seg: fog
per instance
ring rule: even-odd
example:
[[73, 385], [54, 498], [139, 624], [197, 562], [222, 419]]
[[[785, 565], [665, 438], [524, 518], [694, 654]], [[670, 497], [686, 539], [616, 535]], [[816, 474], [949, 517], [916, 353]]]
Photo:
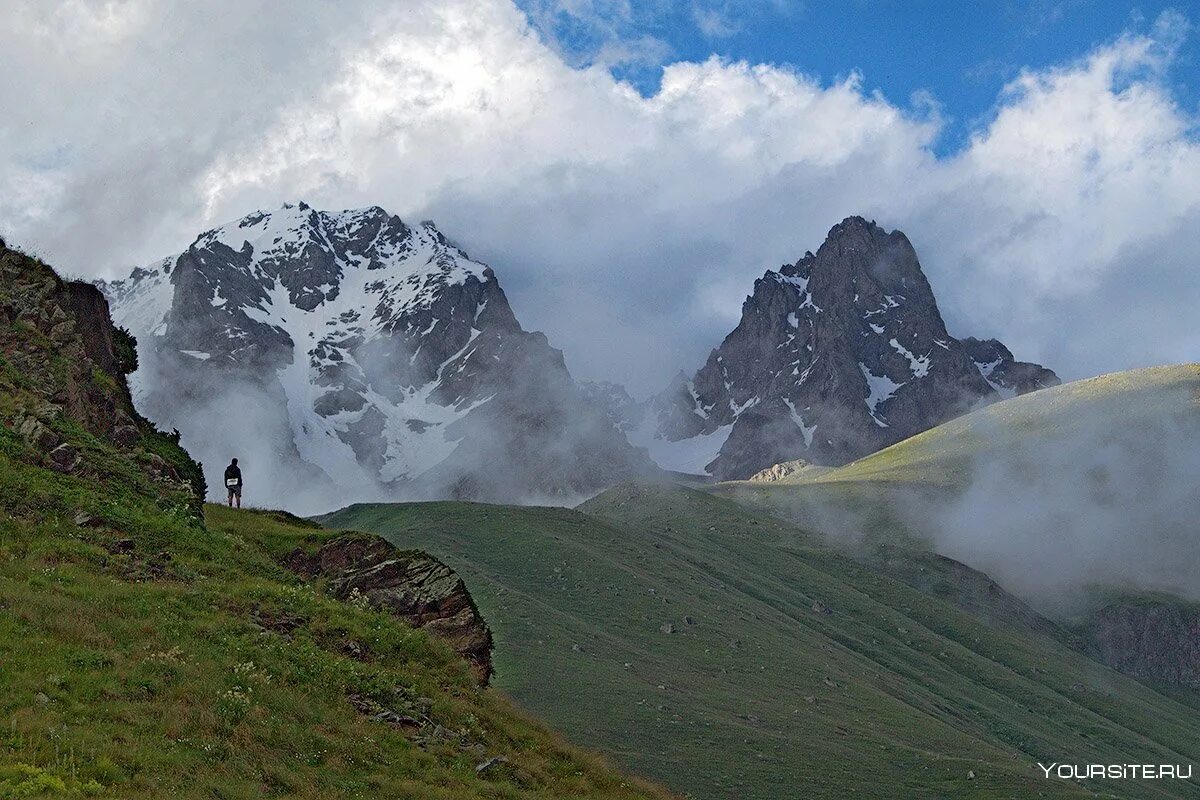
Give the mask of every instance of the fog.
[[[299, 460], [287, 414], [281, 412], [280, 397], [252, 383], [236, 380], [212, 382], [203, 394], [170, 395], [171, 388], [180, 386], [183, 380], [170, 380], [161, 385], [166, 391], [149, 391], [138, 403], [139, 410], [161, 428], [180, 430], [182, 446], [203, 466], [211, 503], [226, 501], [223, 474], [232, 458], [238, 458], [245, 485], [243, 501], [247, 506], [282, 508], [302, 515], [319, 513], [345, 504], [346, 492], [320, 470]], [[369, 484], [360, 484], [354, 500], [384, 499], [384, 495]], [[142, 354], [143, 365], [149, 359]]]
[[[1161, 591], [1200, 601], [1200, 381], [1200, 367], [1191, 367], [1190, 378], [1105, 396], [1089, 397], [1085, 383], [1040, 392], [953, 422], [955, 433], [941, 440], [928, 460], [919, 456], [889, 479], [801, 485], [771, 493], [775, 511], [822, 534], [833, 544], [864, 554], [882, 543], [928, 547], [983, 572], [1042, 612], [1059, 618], [1083, 612], [1096, 603], [1119, 592]], [[1139, 381], [1155, 372], [1138, 372]], [[939, 464], [953, 467], [942, 475]]]
[[[939, 552], [987, 572], [1002, 585], [1047, 612], [1071, 613], [1092, 601], [1094, 592], [1162, 590], [1200, 600], [1200, 413], [1194, 387], [1176, 394], [1179, 411], [1155, 419], [1144, 415], [1148, 409], [1118, 408], [1072, 421], [1067, 431], [1033, 437], [991, 452], [977, 462], [968, 489], [957, 498], [932, 510], [925, 526]], [[907, 515], [912, 524], [921, 525], [908, 510]]]
[[[587, 404], [556, 354], [539, 334], [489, 332], [471, 337], [474, 350], [407, 376], [399, 369], [415, 362], [404, 340], [398, 334], [363, 343], [347, 351], [336, 375], [311, 372], [302, 395], [288, 396], [278, 378], [292, 358], [311, 358], [303, 347], [275, 353], [261, 374], [248, 374], [245, 366], [227, 365], [220, 356], [202, 360], [175, 352], [166, 339], [143, 334], [139, 342], [140, 368], [131, 379], [137, 409], [164, 430], [179, 429], [182, 446], [203, 465], [212, 503], [226, 501], [223, 473], [232, 458], [238, 458], [244, 481], [243, 503], [248, 506], [280, 508], [305, 516], [326, 512], [354, 503], [454, 499], [527, 504], [573, 506], [618, 480], [654, 471], [645, 453], [629, 448], [607, 418]], [[429, 396], [434, 406], [405, 405], [405, 398], [434, 386]], [[324, 415], [316, 411], [331, 394], [336, 400]], [[355, 407], [360, 394], [367, 402], [362, 412], [337, 410]], [[430, 342], [421, 343], [424, 351], [438, 351]]]

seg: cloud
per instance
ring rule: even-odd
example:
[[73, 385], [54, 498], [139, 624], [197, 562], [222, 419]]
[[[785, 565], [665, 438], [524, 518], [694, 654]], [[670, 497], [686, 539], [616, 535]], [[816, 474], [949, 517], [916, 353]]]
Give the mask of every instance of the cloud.
[[[246, 3], [215, 13], [191, 4], [137, 0], [50, 5], [19, 0], [0, 42], [6, 77], [0, 85], [0, 219], [7, 235], [72, 271], [97, 275], [182, 249], [205, 227], [295, 198], [332, 209], [378, 203], [405, 217], [430, 218], [498, 272], [523, 323], [546, 331], [580, 377], [620, 379], [642, 394], [660, 387], [677, 368], [694, 369], [732, 325], [755, 276], [818, 246], [829, 226], [856, 212], [910, 234], [955, 334], [1001, 335], [1022, 358], [1043, 358], [1068, 377], [1185, 357], [1197, 338], [1187, 317], [1171, 314], [1200, 302], [1190, 231], [1200, 210], [1200, 153], [1195, 112], [1176, 105], [1170, 91], [1175, 53], [1190, 27], [1182, 15], [1165, 13], [1149, 31], [1122, 34], [1079, 61], [1017, 74], [961, 151], [939, 159], [931, 150], [942, 126], [932, 101], [904, 106], [864, 87], [858, 74], [832, 83], [789, 67], [722, 60], [666, 64], [658, 91], [646, 97], [604, 68], [631, 45], [648, 58], [663, 58], [651, 34], [637, 34], [642, 4], [603, 0], [527, 4], [526, 13], [504, 0], [384, 3], [300, 1], [284, 18], [269, 3]], [[545, 31], [568, 22], [589, 51], [584, 59]]]
[[525, 0], [519, 4], [527, 15], [531, 24], [541, 35], [543, 41], [571, 66], [581, 67], [595, 64], [609, 67], [628, 65], [657, 65], [670, 56], [670, 47], [661, 39], [643, 32], [635, 6], [626, 0]]
[[724, 38], [734, 35], [739, 29], [737, 18], [730, 14], [728, 7], [706, 7], [694, 2], [692, 6], [692, 15], [698, 30], [706, 37], [716, 39]]

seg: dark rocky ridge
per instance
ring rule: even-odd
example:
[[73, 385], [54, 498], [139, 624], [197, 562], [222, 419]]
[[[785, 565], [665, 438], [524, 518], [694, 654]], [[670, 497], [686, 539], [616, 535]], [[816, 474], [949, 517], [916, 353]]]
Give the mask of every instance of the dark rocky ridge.
[[491, 654], [493, 646], [491, 631], [480, 615], [463, 581], [448, 567], [428, 554], [417, 551], [401, 551], [379, 537], [362, 534], [350, 534], [327, 543], [312, 555], [298, 549], [284, 558], [284, 565], [308, 579], [326, 578], [332, 595], [343, 601], [352, 601], [357, 597], [443, 640], [470, 664], [481, 684], [486, 686], [492, 674]]
[[117, 463], [134, 467], [137, 482], [147, 481], [145, 489], [190, 506], [198, 520], [204, 485], [198, 466], [134, 409], [125, 376], [137, 366], [136, 344], [127, 332], [113, 326], [104, 296], [91, 284], [63, 280], [46, 264], [0, 244], [0, 359], [4, 368], [1, 380], [6, 401], [0, 415], [5, 426], [23, 443], [22, 458], [62, 473], [108, 480]]
[[1087, 624], [1087, 634], [1093, 654], [1101, 661], [1117, 670], [1155, 685], [1179, 686], [1200, 691], [1200, 606], [1179, 600], [1143, 598], [1112, 602], [1091, 615]]
[[909, 240], [900, 232], [889, 232], [859, 217], [850, 217], [832, 228], [819, 250], [760, 278], [744, 304], [741, 321], [691, 379], [682, 373], [650, 405], [660, 437], [674, 442], [732, 427], [717, 456], [708, 466], [709, 473], [721, 479], [743, 479], [770, 465], [800, 458], [815, 464], [841, 465], [913, 435], [985, 403], [1059, 382], [1054, 373], [1037, 365], [1016, 362], [999, 341], [957, 340], [947, 332], [930, 286]]
[[623, 432], [628, 432], [639, 425], [644, 415], [641, 405], [631, 397], [625, 387], [620, 384], [608, 381], [583, 381], [578, 385], [590, 403], [606, 417], [614, 427]]
[[1022, 394], [1056, 385], [1060, 382], [1056, 374], [1052, 371], [1034, 363], [1016, 361], [1011, 351], [996, 339], [979, 340], [969, 336], [960, 342], [987, 380], [1001, 395]]

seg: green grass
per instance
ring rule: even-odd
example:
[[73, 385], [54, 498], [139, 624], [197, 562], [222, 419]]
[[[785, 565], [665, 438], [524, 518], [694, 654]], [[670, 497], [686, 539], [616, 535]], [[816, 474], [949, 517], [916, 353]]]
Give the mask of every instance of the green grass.
[[583, 505], [579, 511], [450, 503], [354, 506], [322, 519], [327, 525], [376, 531], [400, 546], [425, 548], [462, 574], [496, 635], [497, 685], [577, 742], [599, 748], [629, 768], [699, 798], [829, 798], [1200, 797], [1196, 783], [1138, 781], [1076, 784], [1042, 779], [1036, 761], [1193, 763], [1200, 755], [1200, 730], [1193, 709], [1094, 663], [1051, 634], [966, 613], [950, 598], [933, 597], [819, 544], [794, 526], [700, 491], [622, 486]]
[[1149, 368], [1115, 373], [1070, 383], [1003, 401], [963, 416], [838, 469], [814, 475], [807, 483], [822, 484], [866, 481], [931, 484], [937, 486], [959, 486], [969, 480], [974, 461], [983, 454], [1017, 447], [1034, 440], [1051, 445], [1057, 440], [1069, 437], [1083, 425], [1092, 426], [1096, 420], [1110, 420], [1114, 428], [1133, 428], [1145, 424], [1157, 425], [1166, 419], [1200, 412], [1200, 364]]
[[[361, 797], [456, 798], [664, 797], [661, 793], [615, 772], [596, 757], [574, 749], [517, 710], [499, 692], [477, 689], [467, 666], [442, 644], [386, 615], [336, 602], [275, 564], [277, 556], [297, 547], [315, 547], [330, 534], [287, 515], [207, 508], [208, 527], [119, 485], [94, 486], [0, 456], [0, 507], [18, 512], [0, 522], [0, 797], [97, 795], [113, 797]], [[425, 708], [436, 725], [416, 738], [369, 719], [349, 704], [353, 693], [392, 709]], [[343, 645], [353, 639], [371, 655], [363, 662], [343, 655]], [[287, 615], [299, 624], [283, 634], [263, 623]], [[508, 760], [482, 776], [475, 766], [496, 755]], [[71, 520], [78, 508], [98, 519], [81, 528]], [[128, 554], [115, 544], [126, 537], [135, 543]]]
[[[620, 774], [597, 757], [570, 746], [495, 691], [479, 689], [468, 666], [444, 644], [388, 615], [336, 600], [279, 566], [279, 557], [298, 547], [314, 549], [334, 534], [287, 514], [202, 507], [203, 474], [171, 436], [137, 417], [122, 381], [137, 359], [132, 336], [75, 314], [71, 291], [44, 263], [0, 248], [0, 669], [0, 798], [91, 796], [130, 798], [386, 797], [439, 800], [578, 797], [605, 800], [667, 797], [666, 792]], [[423, 720], [418, 730], [403, 731], [371, 718], [384, 709]], [[52, 471], [46, 454], [63, 442], [74, 455]]]

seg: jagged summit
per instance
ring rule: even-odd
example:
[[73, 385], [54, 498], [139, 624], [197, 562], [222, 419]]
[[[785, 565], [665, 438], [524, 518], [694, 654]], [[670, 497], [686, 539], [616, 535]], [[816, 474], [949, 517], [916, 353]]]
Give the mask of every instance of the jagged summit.
[[[260, 211], [200, 234], [186, 251], [102, 287], [112, 302], [116, 319], [139, 335], [147, 368], [134, 375], [137, 400], [152, 419], [181, 429], [188, 444], [201, 449], [217, 434], [206, 464], [244, 440], [264, 448], [261, 461], [291, 464], [279, 492], [297, 481], [325, 483], [334, 498], [404, 496], [463, 496], [507, 500], [587, 493], [649, 466], [585, 399], [567, 372], [560, 352], [550, 347], [543, 335], [522, 330], [493, 271], [450, 242], [431, 221], [412, 226], [378, 207], [330, 213], [300, 203], [269, 212]], [[236, 437], [224, 431], [249, 426]]]
[[741, 321], [692, 378], [679, 377], [651, 403], [658, 453], [686, 452], [692, 465], [705, 456], [704, 471], [721, 478], [744, 478], [775, 463], [801, 458], [817, 464], [842, 464], [924, 430], [980, 404], [1057, 382], [1057, 376], [1040, 366], [1018, 362], [997, 342], [958, 341], [947, 332], [931, 288], [908, 237], [855, 215], [834, 226], [818, 250], [759, 278], [743, 306]]

